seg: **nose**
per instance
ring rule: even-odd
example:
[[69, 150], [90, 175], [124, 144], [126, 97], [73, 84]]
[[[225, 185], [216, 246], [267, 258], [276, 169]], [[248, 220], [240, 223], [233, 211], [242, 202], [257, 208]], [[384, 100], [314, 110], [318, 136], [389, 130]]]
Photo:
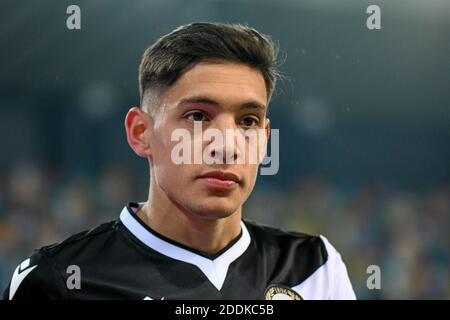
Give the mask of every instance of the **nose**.
[[213, 122], [213, 126], [212, 127], [220, 131], [222, 139], [221, 143], [214, 143], [214, 146], [211, 150], [211, 157], [216, 159], [220, 159], [226, 164], [234, 163], [238, 160], [242, 153], [240, 149], [240, 144], [237, 140], [239, 136], [239, 131], [235, 121], [234, 117], [230, 115], [225, 114], [216, 117]]

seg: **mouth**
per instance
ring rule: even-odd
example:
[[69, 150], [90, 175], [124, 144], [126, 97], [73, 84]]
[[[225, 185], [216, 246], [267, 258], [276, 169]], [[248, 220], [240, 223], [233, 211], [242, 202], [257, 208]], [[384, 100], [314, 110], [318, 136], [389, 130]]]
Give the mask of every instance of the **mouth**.
[[240, 182], [240, 178], [235, 174], [230, 172], [220, 171], [212, 171], [202, 175], [199, 177], [208, 187], [218, 189], [232, 189], [236, 187]]

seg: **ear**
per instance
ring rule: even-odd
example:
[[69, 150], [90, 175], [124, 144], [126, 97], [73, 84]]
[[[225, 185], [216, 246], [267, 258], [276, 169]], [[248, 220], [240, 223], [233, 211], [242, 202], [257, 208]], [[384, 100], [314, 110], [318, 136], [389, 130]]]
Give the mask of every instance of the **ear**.
[[128, 143], [137, 155], [141, 157], [147, 158], [151, 156], [151, 148], [149, 142], [148, 136], [152, 128], [153, 121], [150, 115], [144, 111], [137, 107], [132, 107], [128, 112], [125, 119], [125, 126], [127, 138]]

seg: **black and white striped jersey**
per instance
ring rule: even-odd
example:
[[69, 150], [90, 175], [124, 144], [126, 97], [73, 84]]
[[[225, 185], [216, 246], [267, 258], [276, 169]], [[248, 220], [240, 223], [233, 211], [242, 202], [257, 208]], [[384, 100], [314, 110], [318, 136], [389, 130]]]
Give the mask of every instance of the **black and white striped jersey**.
[[93, 229], [75, 235], [59, 243], [41, 248], [17, 267], [8, 286], [4, 292], [2, 299], [232, 299], [356, 299], [344, 264], [340, 255], [325, 237], [285, 231], [242, 219], [240, 235], [214, 256], [208, 256], [165, 237], [150, 228], [135, 215], [141, 204], [131, 203], [122, 210], [118, 219], [101, 225]]

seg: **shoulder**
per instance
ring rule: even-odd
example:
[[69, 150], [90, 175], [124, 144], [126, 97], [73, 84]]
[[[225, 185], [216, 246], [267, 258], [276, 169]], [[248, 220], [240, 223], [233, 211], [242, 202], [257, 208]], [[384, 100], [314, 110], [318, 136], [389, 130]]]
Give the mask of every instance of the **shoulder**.
[[245, 221], [246, 226], [256, 245], [260, 247], [258, 250], [263, 251], [265, 255], [272, 256], [272, 260], [276, 260], [278, 264], [284, 265], [286, 270], [283, 271], [286, 278], [293, 279], [287, 285], [297, 292], [305, 299], [355, 299], [355, 295], [349, 279], [346, 267], [340, 254], [324, 235], [312, 235], [300, 232], [288, 231], [257, 223], [250, 221]]
[[57, 243], [43, 247], [38, 250], [53, 260], [62, 260], [67, 256], [72, 256], [76, 253], [78, 255], [82, 253], [92, 254], [97, 248], [101, 248], [103, 243], [113, 236], [118, 226], [118, 221], [114, 220], [102, 224], [95, 227], [75, 234]]
[[63, 241], [37, 249], [33, 254], [18, 265], [13, 274], [10, 282], [3, 294], [3, 300], [36, 299], [65, 299], [66, 285], [66, 270], [73, 256], [90, 256], [94, 255], [96, 250], [100, 250], [102, 245], [114, 229], [116, 222], [112, 221], [103, 224], [95, 228], [84, 231], [73, 235]]
[[305, 254], [311, 256], [316, 256], [319, 264], [323, 264], [328, 259], [328, 255], [324, 241], [320, 236], [299, 232], [283, 230], [283, 229], [254, 222], [255, 221], [244, 220], [245, 224], [252, 238], [258, 245], [263, 246], [268, 250], [276, 251], [281, 253], [287, 250], [291, 252], [296, 252], [300, 254]]
[[53, 299], [62, 299], [60, 287], [63, 285], [63, 280], [46, 255], [41, 249], [35, 251], [32, 255], [20, 263], [13, 272], [9, 285], [5, 290], [3, 294], [3, 300], [14, 300]]
[[334, 300], [354, 300], [356, 297], [350, 280], [348, 274], [346, 266], [342, 259], [341, 255], [325, 236], [320, 235], [320, 238], [325, 247], [328, 257], [326, 262], [304, 281], [293, 288], [295, 290], [307, 299]]

